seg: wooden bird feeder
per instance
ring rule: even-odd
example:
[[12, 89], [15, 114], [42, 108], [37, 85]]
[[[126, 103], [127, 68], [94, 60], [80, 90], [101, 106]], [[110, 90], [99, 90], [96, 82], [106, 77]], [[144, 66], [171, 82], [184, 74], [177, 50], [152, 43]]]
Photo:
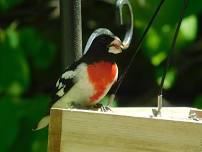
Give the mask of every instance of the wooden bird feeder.
[[[161, 112], [161, 117], [153, 117], [152, 108], [112, 108], [112, 111], [108, 112], [104, 112], [89, 110], [65, 109], [54, 107], [51, 109], [48, 142], [48, 152], [202, 152], [202, 110], [184, 107], [176, 108], [178, 107], [164, 107]], [[63, 39], [64, 61], [66, 61], [66, 57], [71, 56], [70, 61], [73, 56], [80, 57], [82, 53], [81, 40], [81, 19], [80, 0], [69, 1], [61, 0], [61, 17], [63, 21], [63, 33], [68, 33], [69, 35], [64, 34]], [[64, 63], [64, 68], [67, 64], [69, 63]]]
[[[202, 152], [202, 111], [197, 109], [184, 107], [184, 108], [167, 107], [162, 109], [162, 117], [151, 117], [152, 113], [152, 108], [113, 108], [111, 112], [102, 112], [86, 110], [51, 108], [51, 118], [49, 128], [49, 135], [48, 152]], [[192, 115], [196, 116], [195, 120], [188, 117]]]

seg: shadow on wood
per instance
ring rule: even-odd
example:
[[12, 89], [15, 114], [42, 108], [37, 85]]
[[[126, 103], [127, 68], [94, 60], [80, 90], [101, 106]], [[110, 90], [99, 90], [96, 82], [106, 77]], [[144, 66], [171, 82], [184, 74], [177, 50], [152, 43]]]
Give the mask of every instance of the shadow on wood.
[[[152, 108], [113, 108], [111, 112], [106, 112], [72, 109], [67, 109], [51, 108], [51, 117], [49, 129], [49, 140], [48, 151], [51, 152], [202, 152], [202, 111], [192, 108], [170, 108], [162, 108], [162, 117], [152, 118]], [[191, 115], [195, 114], [199, 119], [198, 121], [187, 118]]]

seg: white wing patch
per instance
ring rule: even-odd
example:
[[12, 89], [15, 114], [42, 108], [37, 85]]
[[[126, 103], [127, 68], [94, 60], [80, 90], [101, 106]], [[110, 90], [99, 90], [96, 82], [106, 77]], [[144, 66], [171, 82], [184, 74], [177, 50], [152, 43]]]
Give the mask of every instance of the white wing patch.
[[63, 86], [64, 88], [64, 84], [62, 82], [60, 83], [59, 84], [58, 89], [62, 88]]
[[75, 72], [73, 71], [65, 71], [67, 72], [63, 73], [61, 77], [65, 79], [70, 79], [74, 77], [75, 76]]
[[61, 80], [59, 78], [56, 84], [57, 89], [60, 89], [65, 86], [64, 85], [62, 82], [58, 82]]
[[56, 83], [56, 87], [60, 86], [59, 85], [59, 81], [61, 79], [58, 79], [58, 81]]
[[62, 97], [64, 94], [64, 87], [60, 89], [56, 94], [60, 97]]
[[[66, 71], [66, 72], [62, 74], [61, 78], [63, 79], [67, 79], [65, 80], [70, 79], [72, 78], [76, 76], [74, 75], [76, 75], [74, 71]], [[59, 90], [60, 89], [64, 87], [64, 85], [61, 81], [60, 83], [60, 79], [58, 79], [58, 81], [56, 82], [56, 86]]]
[[[75, 74], [76, 74], [74, 78], [76, 83], [74, 84], [70, 90], [68, 90], [68, 92], [63, 93], [63, 90], [60, 89], [57, 93], [57, 95], [61, 98], [52, 106], [55, 107], [68, 107], [72, 101], [81, 105], [84, 106], [88, 105], [90, 101], [90, 97], [94, 94], [94, 87], [89, 80], [88, 76], [87, 65], [83, 63], [79, 65], [78, 65], [76, 69], [75, 70]], [[63, 96], [61, 95], [64, 94]]]

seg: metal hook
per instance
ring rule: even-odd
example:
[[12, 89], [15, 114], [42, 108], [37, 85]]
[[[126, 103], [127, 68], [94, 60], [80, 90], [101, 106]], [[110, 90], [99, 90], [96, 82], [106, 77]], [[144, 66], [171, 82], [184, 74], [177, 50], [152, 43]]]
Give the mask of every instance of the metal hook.
[[[128, 26], [128, 28], [125, 35], [123, 42], [123, 47], [124, 45], [123, 49], [127, 49], [129, 46], [132, 38], [133, 32], [133, 14], [132, 7], [129, 1], [127, 0], [117, 0], [116, 2], [116, 6], [118, 9], [119, 13], [118, 13], [119, 15], [120, 23], [123, 24], [123, 20], [122, 11], [123, 6], [126, 5], [128, 6], [130, 13], [130, 23], [126, 26]], [[89, 49], [94, 39], [98, 36], [102, 34], [113, 35], [111, 36], [115, 35], [109, 30], [105, 28], [99, 28], [97, 29], [92, 33], [87, 42], [84, 50], [83, 55], [86, 54], [86, 53]]]
[[133, 14], [132, 7], [129, 1], [127, 0], [117, 0], [116, 2], [116, 6], [119, 12], [119, 15], [120, 23], [123, 24], [123, 16], [122, 9], [124, 5], [127, 5], [129, 9], [130, 15], [130, 23], [126, 26], [128, 26], [128, 29], [127, 30], [123, 41], [124, 49], [127, 49], [129, 46], [132, 38], [133, 32]]
[[94, 39], [99, 36], [103, 34], [114, 36], [114, 34], [109, 30], [105, 28], [99, 28], [97, 29], [92, 33], [87, 42], [84, 50], [83, 54], [86, 54], [90, 47]]

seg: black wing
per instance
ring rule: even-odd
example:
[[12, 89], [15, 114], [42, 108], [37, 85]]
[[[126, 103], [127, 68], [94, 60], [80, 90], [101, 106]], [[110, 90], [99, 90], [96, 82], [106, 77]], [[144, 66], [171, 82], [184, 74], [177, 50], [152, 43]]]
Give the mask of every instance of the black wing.
[[[65, 70], [61, 75], [59, 79], [56, 82], [54, 87], [55, 87], [53, 91], [52, 95], [51, 99], [52, 98], [50, 105], [49, 103], [49, 107], [50, 107], [66, 93], [70, 90], [75, 83], [75, 75], [73, 74], [77, 66], [80, 62], [78, 61], [79, 62], [75, 62], [67, 68]], [[68, 77], [64, 77], [64, 74], [70, 72], [68, 73], [72, 73], [72, 75]], [[62, 90], [64, 93], [64, 94], [60, 94], [60, 96], [58, 92]]]

